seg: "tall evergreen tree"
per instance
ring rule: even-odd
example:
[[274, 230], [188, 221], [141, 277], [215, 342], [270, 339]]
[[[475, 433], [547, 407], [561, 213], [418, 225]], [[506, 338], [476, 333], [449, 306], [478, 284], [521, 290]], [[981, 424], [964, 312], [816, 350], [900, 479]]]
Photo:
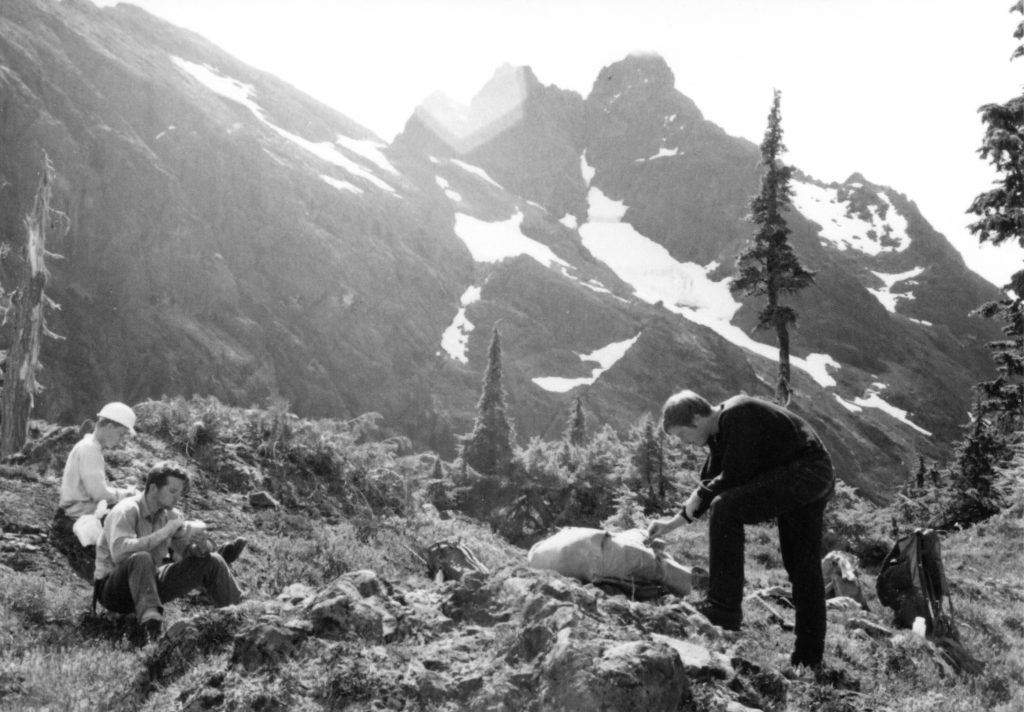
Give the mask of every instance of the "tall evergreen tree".
[[[958, 450], [951, 474], [952, 499], [946, 508], [944, 525], [967, 524], [984, 519], [998, 511], [1003, 504], [999, 487], [1001, 476], [995, 466], [1003, 463], [1011, 453], [1008, 440], [1019, 436], [1024, 424], [1024, 268], [1012, 275], [1001, 299], [983, 305], [975, 312], [987, 318], [996, 318], [1003, 322], [1002, 332], [1006, 338], [989, 343], [998, 374], [995, 379], [975, 385], [978, 396], [972, 411], [972, 424]], [[992, 189], [978, 195], [967, 210], [979, 217], [969, 228], [981, 243], [1002, 244], [1015, 241], [1024, 248], [1024, 97], [1023, 93], [1002, 104], [990, 103], [978, 109], [986, 129], [978, 155], [991, 163], [999, 176]], [[1024, 23], [1018, 22], [1014, 35], [1017, 40], [1024, 39]], [[1010, 9], [1024, 16], [1024, 0], [1019, 0]], [[1024, 45], [1019, 45], [1010, 57], [1011, 61], [1024, 55]]]
[[787, 405], [791, 396], [790, 345], [789, 327], [797, 322], [794, 308], [780, 304], [780, 296], [785, 293], [793, 294], [812, 284], [814, 273], [803, 268], [788, 241], [790, 230], [782, 214], [791, 207], [791, 189], [789, 184], [793, 169], [783, 164], [779, 157], [786, 150], [782, 140], [780, 101], [781, 93], [776, 90], [768, 120], [768, 125], [761, 147], [761, 164], [764, 168], [759, 194], [752, 199], [750, 220], [755, 224], [754, 243], [738, 256], [737, 273], [731, 284], [731, 290], [744, 292], [747, 296], [766, 297], [767, 303], [758, 314], [757, 329], [775, 329], [779, 349], [779, 365], [776, 395], [779, 402]]
[[570, 415], [570, 419], [563, 437], [570, 445], [578, 447], [584, 445], [586, 440], [586, 423], [581, 398], [576, 397], [574, 406]]
[[[979, 154], [982, 159], [990, 162], [1000, 176], [992, 189], [977, 196], [967, 211], [980, 217], [969, 227], [972, 233], [977, 234], [980, 242], [996, 245], [1014, 241], [1024, 247], [1024, 92], [1002, 104], [987, 104], [978, 109], [986, 128]], [[1006, 338], [989, 344], [999, 374], [996, 379], [978, 384], [977, 388], [982, 396], [981, 412], [974, 415], [979, 419], [990, 413], [1002, 434], [1020, 431], [1024, 425], [1024, 283], [1024, 269], [1016, 272], [1004, 288], [1004, 298], [982, 305], [976, 312], [987, 318], [996, 318], [1003, 322], [1002, 330]], [[1019, 40], [1024, 38], [1024, 19], [1017, 24], [1014, 37]], [[1019, 45], [1012, 54], [1011, 61], [1024, 55], [1024, 45]], [[1010, 9], [1024, 15], [1024, 0], [1020, 0]]]
[[632, 462], [639, 478], [638, 485], [646, 490], [644, 501], [645, 508], [657, 510], [663, 502], [667, 492], [667, 484], [664, 477], [664, 456], [661, 439], [657, 436], [655, 421], [646, 413], [636, 429]]
[[472, 433], [463, 440], [462, 458], [467, 464], [484, 475], [503, 476], [510, 474], [513, 458], [513, 446], [514, 436], [513, 427], [506, 414], [505, 393], [502, 380], [501, 348], [499, 330], [495, 327], [492, 334], [487, 367], [483, 381], [482, 393], [477, 405], [477, 412]]

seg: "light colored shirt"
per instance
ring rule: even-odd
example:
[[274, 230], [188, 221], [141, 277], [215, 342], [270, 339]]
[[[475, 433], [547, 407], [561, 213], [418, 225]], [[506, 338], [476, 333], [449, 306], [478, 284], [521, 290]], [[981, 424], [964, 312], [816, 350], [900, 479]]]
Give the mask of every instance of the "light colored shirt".
[[84, 436], [73, 448], [69, 454], [64, 468], [60, 494], [59, 505], [71, 519], [76, 519], [82, 515], [95, 513], [99, 501], [116, 502], [136, 492], [135, 488], [123, 488], [111, 487], [107, 482], [102, 448], [92, 432]]
[[[159, 540], [155, 533], [173, 519], [184, 519], [179, 509], [150, 509], [142, 492], [118, 502], [105, 518], [102, 536], [97, 544], [96, 555], [95, 579], [100, 580], [106, 577], [116, 566], [136, 552], [148, 552], [157, 566], [162, 563], [171, 547], [171, 539]], [[185, 540], [175, 540], [175, 551], [180, 554], [179, 547], [185, 546]]]

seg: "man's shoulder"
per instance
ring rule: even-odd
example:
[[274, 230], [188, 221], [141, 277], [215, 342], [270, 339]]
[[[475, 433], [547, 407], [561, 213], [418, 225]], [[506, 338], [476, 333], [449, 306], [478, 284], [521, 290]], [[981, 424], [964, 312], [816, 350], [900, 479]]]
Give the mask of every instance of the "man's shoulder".
[[773, 404], [763, 399], [742, 394], [731, 397], [722, 403], [723, 413], [747, 413], [765, 410], [775, 410], [776, 408]]
[[93, 433], [87, 433], [72, 448], [70, 455], [99, 454], [102, 458], [102, 449], [100, 445], [96, 440]]
[[117, 502], [110, 511], [110, 515], [115, 513], [122, 515], [132, 512], [139, 513], [142, 494], [136, 494], [125, 498]]

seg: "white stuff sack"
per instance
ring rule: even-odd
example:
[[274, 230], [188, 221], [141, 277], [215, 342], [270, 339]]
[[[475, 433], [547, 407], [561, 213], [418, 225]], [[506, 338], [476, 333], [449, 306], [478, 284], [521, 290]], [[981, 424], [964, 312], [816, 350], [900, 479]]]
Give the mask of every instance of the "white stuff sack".
[[103, 531], [102, 519], [107, 511], [107, 502], [101, 499], [94, 513], [82, 515], [75, 522], [72, 528], [74, 533], [83, 547], [95, 545], [98, 543]]
[[535, 544], [528, 553], [528, 564], [534, 568], [554, 571], [587, 582], [598, 582], [608, 580], [660, 583], [676, 595], [685, 596], [692, 590], [692, 572], [671, 559], [656, 554], [654, 550], [644, 544], [646, 533], [638, 529], [612, 534], [603, 530], [577, 527], [568, 527]]

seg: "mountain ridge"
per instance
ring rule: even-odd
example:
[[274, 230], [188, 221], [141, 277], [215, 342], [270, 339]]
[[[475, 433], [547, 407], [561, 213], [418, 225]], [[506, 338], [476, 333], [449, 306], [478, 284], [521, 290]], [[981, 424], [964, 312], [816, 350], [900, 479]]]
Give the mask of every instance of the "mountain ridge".
[[[470, 429], [492, 325], [501, 328], [510, 411], [522, 438], [556, 436], [574, 398], [582, 396], [595, 422], [625, 428], [679, 387], [698, 385], [714, 400], [739, 391], [768, 395], [773, 375], [769, 335], [750, 333], [756, 304], [733, 301], [722, 281], [753, 228], [744, 219], [758, 182], [756, 145], [727, 135], [675, 88], [671, 70], [660, 57], [630, 57], [602, 68], [588, 97], [539, 82], [532, 71], [501, 67], [477, 102], [477, 111], [500, 115], [483, 144], [452, 144], [416, 111], [390, 145], [342, 114], [227, 55], [207, 41], [129, 6], [13, 0], [0, 9], [0, 81], [6, 108], [0, 139], [8, 159], [0, 169], [10, 188], [0, 192], [3, 239], [16, 246], [42, 148], [58, 167], [57, 195], [73, 231], [52, 248], [66, 259], [52, 264], [53, 328], [68, 340], [44, 343], [40, 414], [57, 421], [79, 420], [106, 399], [136, 401], [168, 394], [208, 393], [236, 405], [284, 398], [303, 416], [344, 418], [375, 410], [419, 445], [453, 457], [456, 434]], [[877, 498], [893, 488], [921, 456], [942, 458], [964, 422], [971, 385], [993, 370], [983, 347], [998, 331], [965, 315], [998, 292], [966, 268], [949, 243], [897, 191], [860, 180], [828, 185], [798, 173], [802, 208], [787, 213], [797, 254], [818, 274], [818, 289], [793, 301], [801, 320], [795, 338], [797, 404], [826, 436], [847, 481]], [[631, 348], [607, 366], [584, 356], [632, 339]], [[625, 247], [650, 259], [638, 267], [622, 261]], [[581, 379], [575, 389], [549, 390], [551, 379]], [[453, 355], [441, 346], [446, 333], [465, 346]], [[640, 267], [665, 268], [656, 281]], [[524, 101], [507, 101], [512, 86]]]

